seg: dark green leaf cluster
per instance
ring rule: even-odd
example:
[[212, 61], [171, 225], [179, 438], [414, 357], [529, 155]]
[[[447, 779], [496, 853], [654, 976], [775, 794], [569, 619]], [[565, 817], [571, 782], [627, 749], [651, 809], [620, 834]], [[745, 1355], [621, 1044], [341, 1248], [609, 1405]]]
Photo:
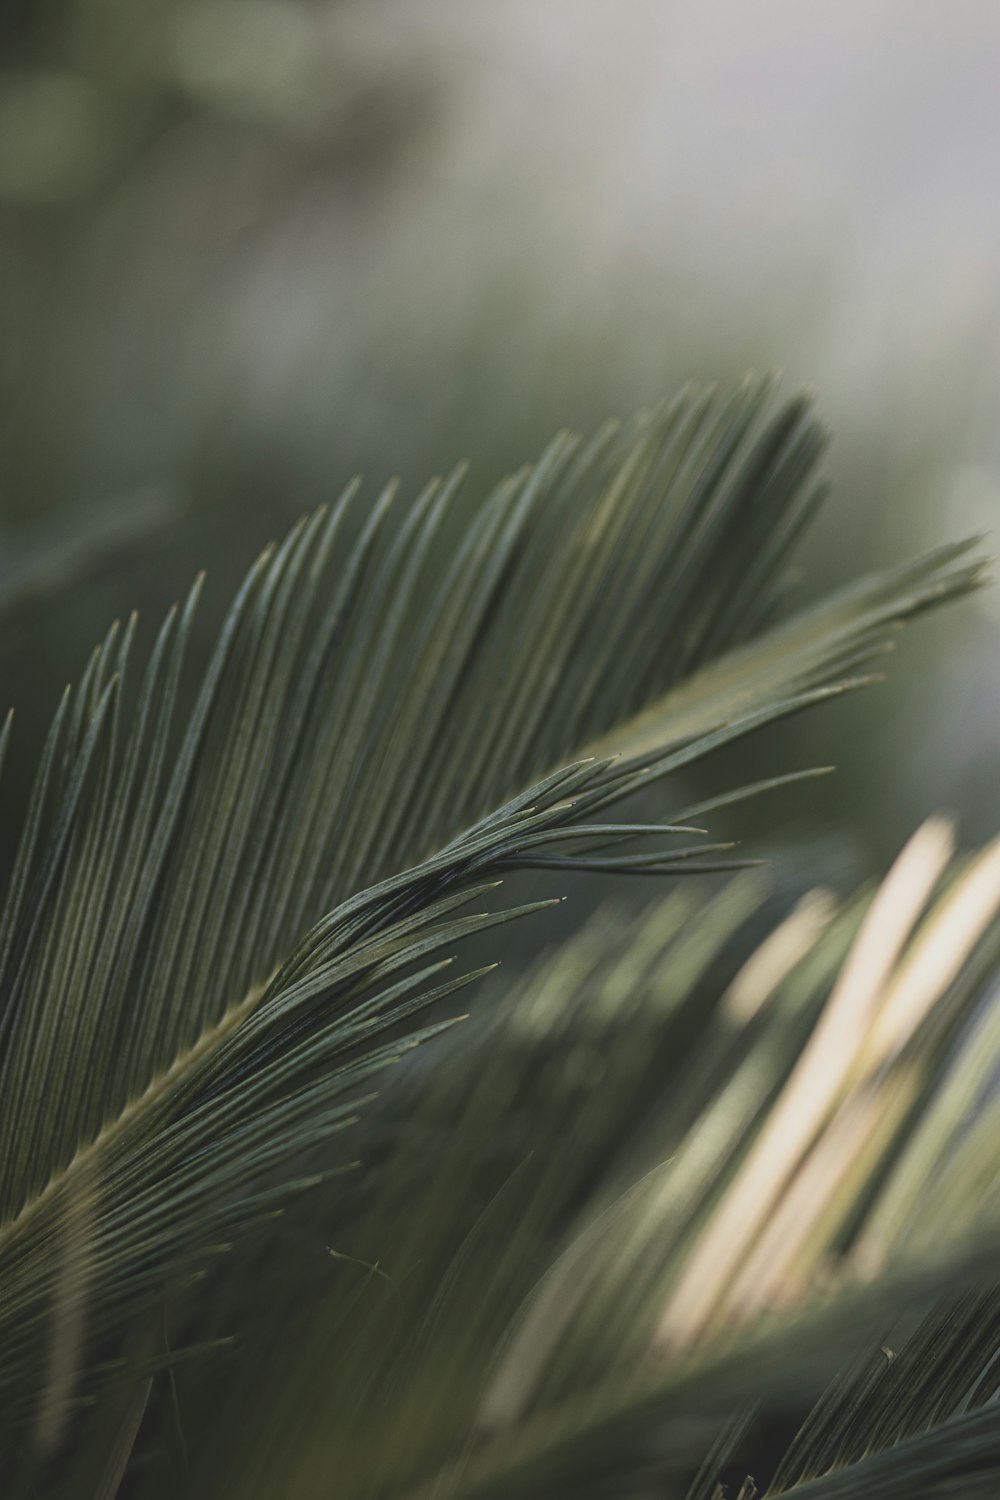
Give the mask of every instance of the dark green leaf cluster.
[[[687, 390], [663, 409], [581, 439], [567, 434], [483, 500], [470, 498], [460, 470], [406, 502], [350, 486], [335, 505], [303, 520], [247, 574], [200, 675], [188, 660], [200, 582], [140, 660], [135, 619], [111, 630], [58, 710], [40, 759], [0, 922], [0, 1456], [13, 1494], [411, 1496], [711, 1494], [762, 1424], [836, 1379], [775, 1471], [776, 1489], [821, 1494], [907, 1494], [900, 1477], [991, 1474], [995, 1294], [979, 1288], [991, 1235], [984, 1097], [999, 1024], [978, 1014], [997, 960], [995, 850], [950, 869], [948, 831], [928, 824], [877, 896], [807, 897], [780, 923], [770, 922], [760, 874], [678, 885], [638, 923], [609, 911], [515, 984], [488, 981], [473, 1025], [455, 1028], [454, 994], [493, 969], [466, 941], [554, 905], [562, 872], [707, 876], [740, 868], [728, 844], [690, 825], [737, 799], [814, 773], [685, 796], [669, 778], [757, 728], [865, 682], [901, 620], [976, 586], [982, 565], [967, 544], [948, 548], [787, 617], [787, 559], [822, 495], [814, 476], [823, 438], [802, 401], [774, 410], [766, 382], [727, 392]], [[945, 1257], [914, 1233], [915, 1211], [936, 1195], [949, 1232]], [[916, 1320], [897, 1359], [871, 1358], [886, 1319]], [[505, 895], [504, 877], [527, 869], [548, 886], [541, 899]], [[418, 1066], [384, 1070], [433, 1036]]]

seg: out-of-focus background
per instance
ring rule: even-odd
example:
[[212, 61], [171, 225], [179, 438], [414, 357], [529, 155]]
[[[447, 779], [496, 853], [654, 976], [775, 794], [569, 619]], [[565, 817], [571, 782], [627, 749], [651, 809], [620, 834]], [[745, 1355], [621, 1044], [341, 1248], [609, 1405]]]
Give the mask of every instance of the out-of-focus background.
[[[4, 694], [20, 717], [13, 785], [35, 757], [42, 725], [109, 619], [139, 603], [149, 627], [205, 564], [217, 609], [258, 546], [360, 469], [376, 483], [397, 472], [411, 489], [460, 456], [473, 458], [473, 492], [535, 452], [559, 424], [582, 425], [661, 397], [689, 375], [728, 378], [751, 366], [783, 370], [786, 390], [808, 383], [833, 431], [834, 498], [802, 556], [809, 590], [1000, 520], [1000, 12], [993, 0], [843, 0], [835, 6], [785, 0], [75, 0], [7, 0], [0, 15], [0, 579], [13, 578], [0, 628]], [[888, 687], [784, 729], [768, 745], [739, 752], [770, 771], [835, 758], [842, 775], [791, 797], [785, 811], [801, 828], [833, 828], [862, 864], [880, 865], [930, 808], [959, 810], [968, 840], [999, 825], [1000, 609], [992, 591], [908, 635]], [[68, 534], [72, 590], [44, 590], [47, 536]], [[123, 540], [103, 567], [81, 567], [92, 533], [124, 521]]]

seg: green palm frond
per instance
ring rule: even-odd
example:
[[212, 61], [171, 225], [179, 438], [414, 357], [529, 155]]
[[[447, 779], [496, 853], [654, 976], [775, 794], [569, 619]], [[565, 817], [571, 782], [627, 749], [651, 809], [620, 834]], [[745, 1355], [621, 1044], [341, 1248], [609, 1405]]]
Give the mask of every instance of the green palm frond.
[[[734, 393], [688, 391], [665, 409], [583, 439], [565, 436], [479, 504], [465, 501], [459, 471], [402, 505], [391, 488], [370, 502], [354, 484], [331, 509], [306, 518], [250, 569], [198, 684], [185, 664], [201, 585], [166, 620], [144, 664], [137, 662], [136, 621], [112, 629], [59, 709], [40, 760], [0, 924], [0, 1459], [29, 1486], [57, 1480], [66, 1452], [95, 1450], [94, 1474], [123, 1473], [140, 1424], [155, 1434], [181, 1358], [162, 1331], [165, 1302], [178, 1309], [191, 1347], [213, 1342], [214, 1262], [294, 1196], [345, 1168], [358, 1144], [341, 1144], [385, 1066], [450, 1022], [437, 1004], [483, 973], [483, 966], [445, 967], [462, 939], [547, 905], [498, 899], [495, 882], [516, 868], [679, 874], [732, 868], [719, 844], [689, 842], [689, 819], [755, 788], [734, 788], [646, 824], [608, 821], [612, 806], [740, 736], [855, 684], [888, 644], [899, 621], [976, 585], [982, 565], [967, 545], [944, 549], [895, 573], [867, 579], [789, 621], [777, 621], [789, 552], [820, 498], [813, 472], [823, 439], [800, 401], [772, 413], [769, 387], [751, 381]], [[693, 1035], [695, 985], [746, 895], [721, 908], [680, 907], [635, 940], [648, 949], [648, 990], [671, 952], [673, 996], [649, 1043]], [[772, 1024], [744, 1060], [777, 1086], [852, 915], [834, 919], [787, 1033]], [[715, 1097], [718, 1037], [705, 1032], [670, 1128], [679, 1143]], [[563, 1395], [548, 1351], [531, 1381], [502, 1423]], [[606, 1366], [614, 1351], [560, 1328], [559, 1345], [578, 1371]], [[584, 1179], [558, 1164], [560, 1213], [544, 1234], [565, 1233]], [[256, 1308], [260, 1285], [229, 1270], [226, 1305]], [[908, 1210], [906, 1157], [887, 1230]], [[425, 1274], [440, 1274], [447, 1243], [431, 1240]], [[912, 1102], [904, 1088], [890, 1111], [898, 1137]], [[81, 1419], [97, 1398], [111, 1437]], [[707, 1320], [721, 1314], [724, 1280], [716, 1272]], [[630, 1086], [650, 1093], [654, 1078], [640, 1067]], [[513, 1195], [542, 1192], [533, 1169]], [[366, 1383], [354, 1377], [346, 1411], [361, 1401]], [[674, 1338], [667, 1282], [661, 1315]], [[649, 1184], [628, 1201], [645, 1214]], [[394, 1191], [366, 1169], [376, 1195]]]
[[[1000, 960], [1000, 846], [949, 867], [949, 829], [932, 822], [914, 839], [881, 889], [839, 905], [824, 892], [806, 898], [721, 985], [707, 980], [762, 898], [761, 882], [744, 876], [700, 911], [681, 889], [635, 925], [610, 915], [528, 976], [474, 1045], [443, 1059], [406, 1104], [407, 1136], [391, 1155], [369, 1208], [334, 1251], [336, 1276], [258, 1389], [259, 1411], [234, 1463], [241, 1495], [322, 1493], [325, 1474], [356, 1495], [442, 1496], [708, 1494], [740, 1454], [755, 1406], [791, 1413], [839, 1371], [778, 1467], [768, 1493], [868, 1494], [845, 1477], [814, 1479], [855, 1465], [902, 1496], [936, 1444], [942, 1474], [975, 1470], [995, 1452], [996, 1426], [973, 1413], [1000, 1388], [997, 1293], [977, 1291], [992, 1275], [1000, 1228], [997, 1200], [969, 1194], [955, 1218], [942, 1221], [932, 1202], [968, 1142], [970, 1110], [1000, 1064], [997, 1020], [977, 1019]], [[728, 1439], [729, 1452], [687, 1486], [715, 1432]], [[914, 1151], [925, 1167], [918, 1185], [911, 1175]]]

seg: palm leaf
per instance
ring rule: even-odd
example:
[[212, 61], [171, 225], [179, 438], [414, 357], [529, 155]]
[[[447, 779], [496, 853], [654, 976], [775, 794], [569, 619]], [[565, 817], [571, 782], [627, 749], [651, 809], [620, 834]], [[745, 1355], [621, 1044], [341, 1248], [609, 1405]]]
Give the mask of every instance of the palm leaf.
[[[372, 1078], [405, 1045], [384, 1033], [475, 976], [443, 977], [439, 957], [462, 938], [529, 908], [463, 911], [503, 872], [523, 865], [684, 872], [689, 851], [669, 842], [686, 816], [639, 828], [599, 821], [610, 805], [756, 727], [843, 689], [906, 616], [974, 585], [980, 565], [960, 547], [849, 591], [803, 621], [759, 634], [779, 595], [787, 551], [817, 503], [811, 473], [822, 442], [801, 402], [768, 416], [768, 388], [751, 382], [733, 394], [688, 392], [664, 410], [582, 440], [561, 436], [538, 461], [460, 516], [458, 474], [400, 508], [390, 489], [368, 505], [352, 485], [331, 510], [307, 518], [253, 567], [232, 605], [187, 714], [185, 656], [201, 585], [167, 618], [131, 691], [137, 622], [112, 629], [59, 709], [41, 757], [0, 926], [0, 1345], [7, 1442], [55, 1453], [88, 1380], [123, 1357], [114, 1340], [144, 1308], [309, 1181], [295, 1165], [352, 1121]], [[604, 740], [630, 750], [626, 759], [577, 759]], [[639, 854], [620, 850], [631, 833], [644, 841]]]
[[[735, 1451], [711, 1460], [689, 1494], [711, 1494], [745, 1439], [747, 1404], [790, 1416], [837, 1371], [775, 1476], [775, 1495], [896, 1444], [901, 1456], [874, 1466], [904, 1492], [909, 1440], [963, 1417], [996, 1390], [1000, 1323], [995, 1293], [972, 1295], [993, 1274], [999, 1223], [995, 1206], [972, 1196], [946, 1233], [933, 1210], [934, 1242], [914, 1243], [912, 1226], [927, 1216], [927, 1188], [968, 1144], [955, 1096], [974, 1101], [978, 1079], [1000, 1065], [998, 1023], [972, 1025], [1000, 960], [1000, 845], [947, 869], [951, 831], [937, 820], [913, 839], [882, 888], [838, 906], [827, 893], [807, 897], [739, 964], [763, 894], [760, 879], [743, 876], [706, 906], [679, 889], [636, 925], [612, 914], [541, 964], [497, 1010], [475, 1046], [443, 1046], [436, 1066], [402, 1102], [407, 1129], [376, 1179], [375, 1198], [335, 1243], [330, 1285], [290, 1336], [261, 1351], [252, 1441], [235, 1455], [211, 1435], [205, 1494], [234, 1482], [242, 1495], [327, 1493], [330, 1477], [354, 1496], [632, 1495], [644, 1483], [680, 1497], [718, 1431]], [[991, 1456], [988, 1424], [972, 1424], [952, 1458]], [[928, 1171], [911, 1193], [914, 1150]], [[889, 1339], [902, 1350], [888, 1366], [880, 1346]], [[717, 1226], [732, 1254], [719, 1260]]]

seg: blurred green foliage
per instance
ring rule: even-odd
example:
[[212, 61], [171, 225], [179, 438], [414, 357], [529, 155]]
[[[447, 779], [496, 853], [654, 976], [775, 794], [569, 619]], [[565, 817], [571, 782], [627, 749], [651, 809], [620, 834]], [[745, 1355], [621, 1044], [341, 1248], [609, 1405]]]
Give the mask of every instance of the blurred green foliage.
[[[831, 464], [837, 493], [805, 557], [807, 594], [865, 559], [873, 566], [969, 528], [962, 513], [945, 515], [959, 462], [978, 453], [993, 348], [973, 275], [938, 316], [935, 344], [919, 330], [902, 344], [889, 308], [859, 309], [857, 333], [843, 329], [854, 256], [874, 256], [809, 148], [807, 102], [801, 157], [740, 166], [741, 97], [712, 95], [714, 75], [684, 77], [681, 98], [706, 100], [681, 139], [662, 138], [649, 110], [685, 44], [634, 3], [624, 17], [665, 78], [636, 73], [635, 118], [623, 112], [631, 84], [614, 73], [643, 49], [625, 39], [601, 61], [615, 28], [589, 8], [428, 7], [320, 0], [11, 0], [0, 21], [0, 522], [16, 550], [38, 525], [75, 526], [92, 510], [156, 488], [173, 497], [170, 523], [42, 610], [22, 610], [0, 645], [6, 699], [19, 709], [13, 776], [62, 688], [108, 620], [140, 603], [149, 622], [186, 588], [195, 565], [208, 565], [211, 600], [221, 601], [256, 548], [359, 470], [377, 483], [398, 472], [409, 489], [464, 455], [474, 461], [469, 504], [563, 424], [579, 427], [670, 390], [689, 374], [725, 380], [748, 367], [786, 366], [795, 380], [820, 377], [821, 408], [838, 431]], [[908, 647], [881, 712], [863, 704], [784, 740], [803, 763], [832, 749], [842, 777], [792, 804], [809, 829], [845, 827], [841, 806], [860, 808], [850, 835], [859, 859], [881, 865], [928, 803], [935, 749], [903, 779], [891, 774], [902, 744], [921, 740], [928, 669], [943, 685], [984, 624], [967, 610], [934, 639]], [[970, 733], [961, 766], [974, 790], [952, 793], [974, 834], [991, 825], [988, 750]], [[720, 175], [693, 196], [690, 178], [707, 130]], [[875, 388], [860, 355], [862, 318], [868, 338], [885, 346]], [[746, 62], [749, 97], [781, 63], [778, 53]]]

